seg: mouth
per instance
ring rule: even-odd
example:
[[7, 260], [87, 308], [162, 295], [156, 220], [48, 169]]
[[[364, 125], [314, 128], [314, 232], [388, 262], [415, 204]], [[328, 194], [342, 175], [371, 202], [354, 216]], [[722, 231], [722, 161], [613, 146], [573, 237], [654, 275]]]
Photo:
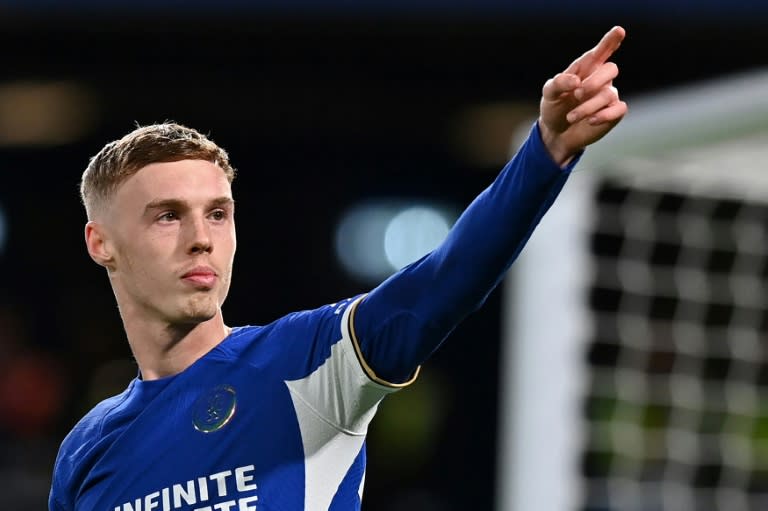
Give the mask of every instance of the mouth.
[[200, 266], [191, 269], [181, 276], [181, 280], [195, 287], [202, 288], [212, 288], [218, 278], [215, 271], [209, 267]]

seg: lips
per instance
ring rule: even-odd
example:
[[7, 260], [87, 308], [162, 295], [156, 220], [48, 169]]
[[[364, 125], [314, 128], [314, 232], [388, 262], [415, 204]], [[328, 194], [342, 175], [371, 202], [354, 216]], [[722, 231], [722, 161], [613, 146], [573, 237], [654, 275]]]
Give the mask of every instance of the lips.
[[218, 277], [214, 270], [209, 267], [203, 266], [198, 266], [188, 271], [181, 276], [182, 280], [197, 287], [212, 287]]

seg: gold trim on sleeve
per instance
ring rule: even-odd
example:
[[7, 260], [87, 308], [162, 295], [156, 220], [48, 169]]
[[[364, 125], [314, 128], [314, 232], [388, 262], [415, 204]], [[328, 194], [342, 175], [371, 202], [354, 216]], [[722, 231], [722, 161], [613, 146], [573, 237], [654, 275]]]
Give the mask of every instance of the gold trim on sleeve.
[[408, 386], [415, 382], [420, 372], [421, 366], [417, 367], [413, 375], [408, 381], [401, 383], [396, 383], [388, 381], [378, 376], [372, 368], [368, 364], [364, 358], [359, 345], [354, 326], [354, 318], [357, 306], [365, 299], [365, 296], [353, 302], [348, 319], [348, 331], [358, 360], [366, 375], [374, 382], [392, 388], [403, 388]]

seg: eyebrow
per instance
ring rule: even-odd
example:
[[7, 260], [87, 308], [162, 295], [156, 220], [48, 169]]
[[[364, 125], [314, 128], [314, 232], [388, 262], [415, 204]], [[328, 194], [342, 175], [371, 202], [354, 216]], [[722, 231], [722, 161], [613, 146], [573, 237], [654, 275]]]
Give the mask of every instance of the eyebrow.
[[[155, 199], [146, 204], [144, 213], [155, 210], [164, 209], [185, 210], [189, 208], [189, 205], [187, 201], [179, 199], [170, 198], [168, 199]], [[215, 207], [234, 206], [234, 200], [230, 197], [222, 196], [208, 201], [207, 206], [209, 207]]]

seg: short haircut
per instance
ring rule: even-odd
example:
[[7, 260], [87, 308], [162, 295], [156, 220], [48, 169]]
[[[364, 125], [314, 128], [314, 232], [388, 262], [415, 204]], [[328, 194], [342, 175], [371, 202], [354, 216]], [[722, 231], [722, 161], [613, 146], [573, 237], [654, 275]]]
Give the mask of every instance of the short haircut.
[[220, 167], [230, 183], [234, 180], [235, 170], [230, 164], [227, 152], [207, 137], [196, 130], [174, 123], [167, 122], [140, 127], [121, 138], [107, 144], [92, 158], [82, 176], [80, 187], [81, 198], [90, 219], [110, 201], [120, 184], [144, 167], [154, 163], [172, 162], [189, 159], [208, 161]]

